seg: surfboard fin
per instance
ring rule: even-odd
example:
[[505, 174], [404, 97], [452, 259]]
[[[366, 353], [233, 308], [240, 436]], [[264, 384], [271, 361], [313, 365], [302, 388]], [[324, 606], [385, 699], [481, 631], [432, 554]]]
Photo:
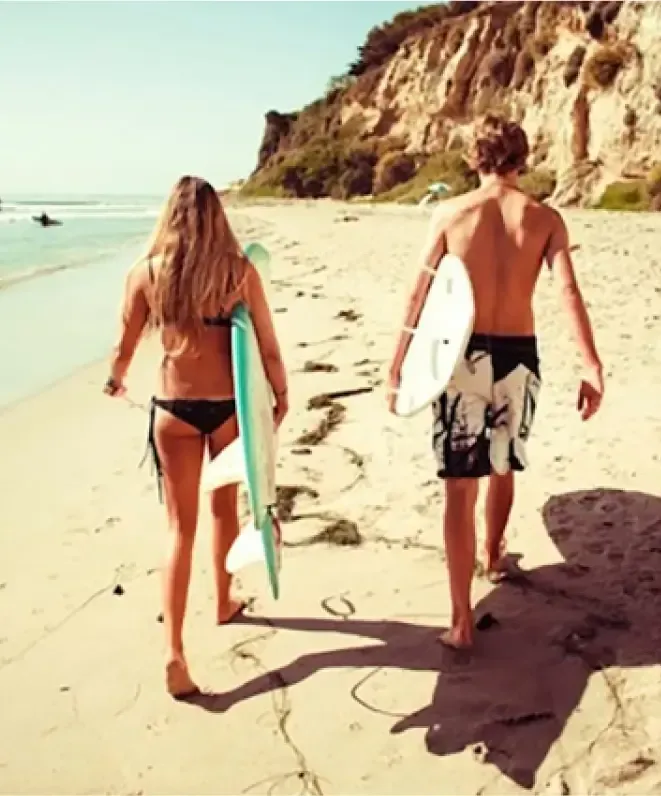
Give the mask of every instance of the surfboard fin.
[[225, 568], [229, 574], [234, 574], [238, 571], [250, 565], [265, 562], [265, 558], [261, 532], [255, 528], [254, 523], [251, 521], [241, 530], [228, 552], [225, 562]]

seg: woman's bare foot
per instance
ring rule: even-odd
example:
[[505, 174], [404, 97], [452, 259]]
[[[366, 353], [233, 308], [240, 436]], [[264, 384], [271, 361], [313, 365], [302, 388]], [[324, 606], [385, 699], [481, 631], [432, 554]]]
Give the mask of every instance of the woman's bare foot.
[[218, 606], [217, 611], [217, 624], [219, 625], [231, 623], [236, 618], [246, 609], [247, 603], [240, 600], [229, 599], [226, 603]]
[[452, 649], [459, 650], [467, 649], [471, 647], [473, 642], [473, 631], [472, 627], [454, 626], [441, 634], [438, 638], [439, 642]]
[[195, 683], [190, 676], [186, 662], [182, 657], [172, 657], [166, 665], [166, 687], [169, 694], [176, 699], [183, 699], [199, 692], [199, 688]]

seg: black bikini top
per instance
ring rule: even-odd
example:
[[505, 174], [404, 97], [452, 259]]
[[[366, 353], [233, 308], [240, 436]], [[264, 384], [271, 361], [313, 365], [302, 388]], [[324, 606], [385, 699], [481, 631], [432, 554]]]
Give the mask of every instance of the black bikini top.
[[[231, 319], [223, 315], [223, 313], [220, 313], [216, 316], [203, 318], [203, 322], [205, 326], [214, 327], [231, 327]], [[150, 257], [148, 260], [148, 271], [150, 282], [153, 284], [155, 280], [152, 262]]]

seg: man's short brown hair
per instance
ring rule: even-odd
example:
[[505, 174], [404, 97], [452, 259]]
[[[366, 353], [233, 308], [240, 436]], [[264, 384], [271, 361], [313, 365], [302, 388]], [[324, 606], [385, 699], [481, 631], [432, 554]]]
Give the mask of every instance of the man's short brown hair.
[[524, 171], [529, 153], [529, 145], [525, 131], [516, 123], [496, 115], [489, 114], [477, 124], [472, 143], [471, 159], [473, 168], [484, 174], [493, 174], [502, 175], [514, 172], [520, 173]]

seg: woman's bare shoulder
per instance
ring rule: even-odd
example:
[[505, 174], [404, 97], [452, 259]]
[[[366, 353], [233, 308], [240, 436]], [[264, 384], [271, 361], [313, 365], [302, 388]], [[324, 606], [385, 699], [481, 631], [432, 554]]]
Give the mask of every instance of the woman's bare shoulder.
[[132, 264], [127, 274], [127, 279], [137, 287], [147, 288], [152, 281], [158, 267], [157, 259], [144, 256], [141, 257]]

